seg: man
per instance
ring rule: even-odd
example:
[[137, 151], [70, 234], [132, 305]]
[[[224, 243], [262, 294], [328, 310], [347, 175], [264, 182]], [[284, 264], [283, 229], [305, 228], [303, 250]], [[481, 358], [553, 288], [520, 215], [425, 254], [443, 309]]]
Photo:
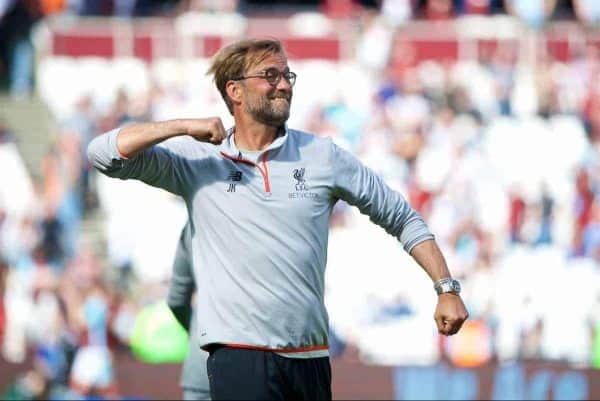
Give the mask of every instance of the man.
[[457, 282], [452, 280], [443, 256], [424, 222], [400, 194], [393, 191], [376, 175], [350, 154], [333, 144], [331, 140], [290, 129], [285, 124], [289, 116], [295, 74], [289, 70], [285, 52], [278, 40], [244, 40], [225, 47], [216, 55], [209, 71], [234, 118], [235, 126], [226, 132], [219, 118], [191, 119], [129, 125], [95, 138], [88, 148], [88, 156], [95, 167], [108, 176], [124, 179], [135, 178], [182, 196], [188, 208], [192, 237], [193, 266], [201, 301], [197, 306], [197, 327], [200, 346], [210, 353], [207, 364], [212, 399], [331, 399], [331, 375], [328, 354], [328, 319], [323, 300], [329, 217], [336, 201], [341, 199], [356, 207], [398, 239], [436, 284], [439, 294], [435, 317], [439, 332], [448, 336], [457, 332], [467, 316]]
[[181, 382], [184, 400], [210, 400], [209, 384], [206, 369], [206, 364], [208, 353], [199, 348], [195, 322], [192, 318], [193, 313], [192, 304], [192, 297], [196, 287], [192, 266], [192, 260], [190, 256], [190, 248], [192, 236], [190, 225], [186, 224], [181, 234], [175, 256], [172, 275], [167, 298], [167, 304], [180, 324], [187, 330], [190, 335], [188, 354], [183, 364]]

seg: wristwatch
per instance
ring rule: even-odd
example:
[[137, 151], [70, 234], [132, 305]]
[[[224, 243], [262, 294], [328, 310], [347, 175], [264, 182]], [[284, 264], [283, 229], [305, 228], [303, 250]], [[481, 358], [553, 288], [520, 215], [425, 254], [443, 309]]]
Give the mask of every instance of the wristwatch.
[[456, 280], [452, 278], [444, 278], [439, 280], [434, 284], [434, 288], [439, 296], [440, 295], [446, 293], [460, 294], [461, 288], [460, 283]]

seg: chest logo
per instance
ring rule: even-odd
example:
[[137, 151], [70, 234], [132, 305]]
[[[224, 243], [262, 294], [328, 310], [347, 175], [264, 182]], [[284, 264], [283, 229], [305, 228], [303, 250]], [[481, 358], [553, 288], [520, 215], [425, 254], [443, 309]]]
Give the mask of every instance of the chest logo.
[[293, 172], [293, 177], [296, 181], [295, 187], [296, 191], [306, 191], [309, 189], [308, 188], [306, 184], [306, 180], [304, 179], [305, 169], [306, 168], [301, 168], [299, 169], [294, 169]]
[[231, 193], [236, 192], [236, 186], [242, 179], [242, 173], [241, 171], [237, 171], [233, 171], [232, 170], [228, 176], [228, 180], [230, 181], [229, 185], [227, 189], [227, 192]]
[[240, 171], [231, 171], [228, 177], [228, 179], [234, 182], [240, 182], [242, 179], [242, 172]]
[[318, 194], [315, 192], [310, 192], [308, 186], [304, 177], [305, 175], [305, 168], [299, 168], [293, 170], [292, 176], [295, 181], [295, 192], [288, 193], [288, 199], [301, 199], [318, 198]]

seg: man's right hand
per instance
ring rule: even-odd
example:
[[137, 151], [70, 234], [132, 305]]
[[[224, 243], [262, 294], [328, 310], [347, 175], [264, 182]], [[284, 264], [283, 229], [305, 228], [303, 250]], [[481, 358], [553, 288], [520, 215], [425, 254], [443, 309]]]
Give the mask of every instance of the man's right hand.
[[221, 118], [217, 117], [208, 117], [210, 118], [198, 119], [188, 119], [182, 120], [183, 127], [188, 135], [201, 142], [208, 142], [216, 145], [221, 143], [226, 138], [226, 131], [223, 125]]

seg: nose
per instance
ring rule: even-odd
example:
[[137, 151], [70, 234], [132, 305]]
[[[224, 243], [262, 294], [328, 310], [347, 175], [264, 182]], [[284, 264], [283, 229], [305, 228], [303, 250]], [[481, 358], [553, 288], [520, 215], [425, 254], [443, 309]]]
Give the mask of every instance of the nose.
[[290, 83], [284, 76], [280, 76], [279, 82], [277, 83], [276, 88], [276, 89], [280, 90], [291, 91], [292, 89], [292, 87]]

